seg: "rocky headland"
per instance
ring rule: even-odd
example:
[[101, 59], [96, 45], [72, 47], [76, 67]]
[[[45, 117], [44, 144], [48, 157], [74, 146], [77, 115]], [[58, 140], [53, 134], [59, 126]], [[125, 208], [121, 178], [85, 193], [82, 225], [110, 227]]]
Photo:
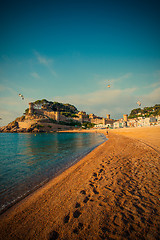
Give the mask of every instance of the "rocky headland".
[[6, 126], [0, 127], [0, 132], [20, 133], [31, 133], [52, 132], [62, 130], [70, 130], [74, 128], [75, 127], [63, 123], [59, 123], [45, 116], [39, 115], [26, 115], [28, 116], [24, 116], [17, 118]]
[[52, 132], [62, 130], [70, 130], [74, 128], [75, 126], [79, 126], [81, 125], [77, 119], [76, 113], [78, 113], [78, 110], [73, 105], [54, 102], [50, 102], [44, 99], [42, 100], [37, 100], [37, 101], [33, 103], [29, 103], [29, 108], [26, 109], [24, 114], [23, 115], [23, 116], [17, 118], [6, 126], [0, 127], [0, 132]]

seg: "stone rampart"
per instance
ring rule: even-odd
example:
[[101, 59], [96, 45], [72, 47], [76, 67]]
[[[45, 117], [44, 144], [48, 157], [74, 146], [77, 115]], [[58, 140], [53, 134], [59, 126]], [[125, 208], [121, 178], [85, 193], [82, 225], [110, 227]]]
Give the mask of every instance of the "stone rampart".
[[19, 128], [23, 128], [26, 129], [32, 127], [30, 126], [38, 122], [40, 120], [26, 120], [23, 122], [18, 122], [18, 126]]

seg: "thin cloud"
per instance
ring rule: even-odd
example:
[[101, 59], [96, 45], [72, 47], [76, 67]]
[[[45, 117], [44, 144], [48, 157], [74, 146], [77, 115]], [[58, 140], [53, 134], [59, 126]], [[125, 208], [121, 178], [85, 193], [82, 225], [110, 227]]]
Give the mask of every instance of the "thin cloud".
[[134, 74], [131, 73], [127, 73], [117, 78], [105, 78], [104, 81], [109, 81], [113, 83], [121, 81], [125, 79], [131, 78], [130, 77]]
[[111, 89], [104, 90], [100, 90], [86, 94], [80, 95], [80, 94], [75, 95], [67, 96], [67, 99], [73, 99], [77, 104], [81, 103], [89, 105], [98, 105], [107, 102], [107, 104], [112, 103], [118, 101], [119, 98], [124, 98], [124, 96], [129, 95], [129, 96], [137, 89], [133, 88], [127, 88], [129, 89], [119, 90], [121, 89], [109, 90]]
[[[81, 95], [80, 94], [67, 96], [63, 97], [58, 96], [60, 97], [55, 98], [57, 101], [68, 102], [75, 105], [79, 110], [82, 110], [87, 112], [88, 113], [93, 113], [103, 117], [107, 116], [105, 115], [107, 114], [111, 114], [111, 117], [117, 119], [117, 118], [121, 118], [124, 114], [130, 114], [131, 110], [135, 108], [137, 108], [137, 101], [140, 97], [136, 95], [136, 88], [126, 88], [128, 89], [101, 90]], [[149, 106], [153, 106], [154, 104], [158, 104], [160, 101], [160, 88], [158, 88], [154, 90], [149, 94], [141, 95], [140, 98], [142, 103], [142, 107]]]
[[119, 77], [115, 78], [108, 78], [110, 77], [101, 78], [103, 77], [99, 75], [95, 75], [95, 79], [96, 77], [98, 81], [101, 86], [105, 84], [103, 83], [108, 84], [114, 85], [114, 83], [120, 82], [124, 80], [128, 79], [134, 75], [131, 73], [127, 73]]
[[65, 97], [57, 97], [56, 99], [60, 101], [66, 102], [73, 103], [78, 107], [78, 109], [86, 111], [89, 113], [94, 113], [101, 116], [106, 116], [107, 113], [110, 113], [116, 117], [117, 116], [121, 114], [126, 113], [130, 110], [132, 106], [136, 106], [137, 97], [135, 95], [134, 97], [135, 88], [129, 88], [122, 90], [118, 89], [112, 90], [101, 90], [97, 91], [87, 94], [79, 95], [81, 94], [67, 96]]
[[9, 93], [13, 95], [17, 94], [17, 92], [13, 89], [4, 85], [0, 84], [0, 92]]
[[41, 54], [36, 51], [34, 51], [34, 53], [36, 57], [38, 62], [48, 68], [48, 69], [53, 76], [57, 76], [57, 74], [52, 65], [53, 65], [54, 61], [53, 59], [44, 57], [45, 56], [39, 55]]
[[160, 81], [156, 82], [152, 84], [151, 83], [151, 87], [156, 88], [160, 86]]
[[159, 95], [160, 91], [160, 87], [155, 89], [149, 94], [143, 95], [142, 98], [143, 104], [146, 106], [151, 106], [155, 104], [159, 104], [160, 102], [160, 93]]
[[160, 86], [160, 81], [158, 81], [151, 84], [149, 84], [145, 86], [143, 87], [147, 89], [150, 88], [156, 88]]
[[36, 51], [34, 51], [34, 53], [39, 63], [43, 65], [48, 66], [53, 63], [53, 59], [50, 59], [45, 57], [41, 55]]
[[32, 72], [31, 75], [33, 78], [37, 79], [41, 78], [40, 77], [37, 72]]

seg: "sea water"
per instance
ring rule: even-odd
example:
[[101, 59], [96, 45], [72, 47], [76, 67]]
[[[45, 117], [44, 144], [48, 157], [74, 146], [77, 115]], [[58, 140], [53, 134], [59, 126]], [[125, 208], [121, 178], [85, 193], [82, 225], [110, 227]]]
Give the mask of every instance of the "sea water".
[[103, 134], [89, 133], [48, 133], [35, 134], [13, 133], [0, 133], [0, 212], [2, 212], [12, 205], [26, 196], [48, 181], [68, 168], [96, 147], [106, 140], [105, 136]]

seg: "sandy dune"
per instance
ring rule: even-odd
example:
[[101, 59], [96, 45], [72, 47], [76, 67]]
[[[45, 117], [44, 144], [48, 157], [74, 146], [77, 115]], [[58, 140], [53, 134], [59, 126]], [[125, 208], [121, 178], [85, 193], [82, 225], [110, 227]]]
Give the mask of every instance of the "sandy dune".
[[160, 233], [160, 171], [159, 146], [155, 140], [159, 138], [159, 127], [157, 131], [152, 133], [153, 143], [150, 138], [146, 145], [144, 142], [148, 140], [145, 133], [136, 133], [136, 129], [131, 133], [127, 132], [128, 137], [122, 133], [114, 131], [109, 131], [109, 140], [97, 148], [75, 165], [53, 180], [20, 203], [15, 206], [0, 217], [1, 222], [0, 227], [0, 239], [73, 239], [92, 240], [107, 239], [159, 239]]

